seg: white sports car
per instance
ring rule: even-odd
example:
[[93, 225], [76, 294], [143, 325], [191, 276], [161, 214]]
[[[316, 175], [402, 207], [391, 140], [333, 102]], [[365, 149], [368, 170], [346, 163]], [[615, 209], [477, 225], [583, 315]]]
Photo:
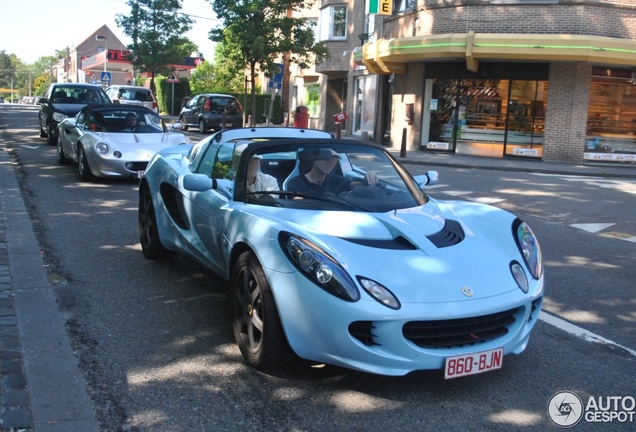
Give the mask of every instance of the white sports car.
[[98, 105], [86, 105], [74, 118], [67, 118], [58, 125], [57, 154], [58, 162], [63, 165], [72, 162], [77, 165], [80, 178], [84, 181], [90, 181], [98, 177], [127, 178], [140, 178], [152, 156], [161, 149], [178, 145], [191, 143], [190, 139], [179, 132], [166, 129], [155, 112], [144, 107], [115, 104], [102, 104]]
[[301, 358], [383, 375], [403, 375], [415, 370], [443, 369], [447, 379], [500, 369], [505, 355], [523, 352], [542, 305], [544, 279], [540, 246], [528, 225], [510, 213], [494, 207], [467, 201], [439, 201], [425, 194], [424, 187], [437, 181], [436, 171], [413, 177], [382, 147], [360, 141], [304, 137], [300, 131], [284, 139], [240, 140], [240, 130], [213, 135], [197, 144], [164, 149], [153, 157], [139, 185], [139, 223], [141, 247], [147, 258], [155, 260], [181, 252], [191, 256], [229, 281], [232, 324], [236, 341], [247, 363], [259, 369], [277, 368], [296, 354]]

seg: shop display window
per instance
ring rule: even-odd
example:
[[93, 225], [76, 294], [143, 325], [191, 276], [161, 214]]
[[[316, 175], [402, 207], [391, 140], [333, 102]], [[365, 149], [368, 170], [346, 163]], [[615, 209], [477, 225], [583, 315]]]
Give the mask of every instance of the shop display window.
[[636, 73], [630, 71], [595, 68], [593, 72], [588, 113], [587, 134], [585, 141], [584, 158], [590, 160], [603, 160], [627, 162], [636, 162]]
[[436, 101], [436, 107], [431, 113], [430, 140], [432, 144], [429, 148], [454, 150], [461, 153], [500, 157], [505, 155], [541, 157], [542, 151], [545, 108], [547, 97], [547, 81], [525, 80], [505, 80], [467, 79], [465, 80], [436, 80], [433, 89], [433, 97]]

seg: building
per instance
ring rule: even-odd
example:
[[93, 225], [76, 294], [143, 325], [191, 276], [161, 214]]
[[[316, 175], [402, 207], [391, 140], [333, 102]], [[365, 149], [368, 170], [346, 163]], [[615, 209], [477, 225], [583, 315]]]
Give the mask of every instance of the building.
[[[67, 56], [58, 61], [56, 73], [58, 82], [83, 82], [97, 84], [105, 86], [116, 84], [121, 85], [135, 85], [136, 78], [140, 76], [147, 78], [148, 74], [136, 72], [132, 64], [128, 59], [130, 52], [127, 48], [107, 26], [103, 25], [75, 47], [67, 50]], [[184, 58], [182, 64], [169, 66], [181, 75], [186, 76], [200, 64], [205, 61], [201, 53], [193, 53], [193, 56]]]
[[[408, 149], [496, 157], [540, 158], [547, 161], [580, 162], [586, 160], [636, 162], [636, 2], [632, 0], [392, 0], [390, 15], [368, 15], [366, 2], [323, 0], [320, 4], [320, 27], [329, 29], [326, 41], [332, 52], [332, 58], [315, 69], [327, 77], [321, 81], [321, 105], [325, 129], [330, 130], [329, 118], [341, 109], [347, 113], [346, 133], [365, 135], [384, 145], [399, 146], [404, 138]], [[350, 50], [353, 63], [346, 61]]]

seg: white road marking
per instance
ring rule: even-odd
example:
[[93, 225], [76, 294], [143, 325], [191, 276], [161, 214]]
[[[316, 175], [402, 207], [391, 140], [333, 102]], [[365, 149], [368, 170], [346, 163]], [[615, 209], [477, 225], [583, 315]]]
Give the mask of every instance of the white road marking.
[[468, 197], [465, 199], [472, 201], [484, 204], [492, 204], [502, 202], [507, 200], [502, 198], [483, 197], [471, 198], [473, 197]]
[[596, 233], [605, 229], [615, 224], [613, 223], [587, 223], [585, 224], [571, 224], [570, 226], [592, 233]]
[[539, 319], [553, 326], [583, 339], [589, 342], [598, 343], [614, 346], [626, 351], [633, 356], [636, 357], [636, 351], [621, 345], [608, 339], [579, 327], [557, 317], [549, 314], [542, 310]]
[[470, 191], [461, 191], [451, 190], [449, 191], [443, 191], [445, 194], [453, 196], [461, 196], [471, 194], [474, 192]]
[[22, 145], [20, 146], [25, 148], [32, 149], [36, 149], [40, 147], [36, 146], [32, 146]]

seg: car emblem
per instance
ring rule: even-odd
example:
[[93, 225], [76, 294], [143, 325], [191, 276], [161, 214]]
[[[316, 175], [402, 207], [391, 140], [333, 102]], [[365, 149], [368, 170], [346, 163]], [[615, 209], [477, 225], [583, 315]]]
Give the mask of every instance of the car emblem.
[[470, 287], [464, 286], [461, 290], [464, 295], [468, 297], [472, 297], [474, 293], [472, 289]]

